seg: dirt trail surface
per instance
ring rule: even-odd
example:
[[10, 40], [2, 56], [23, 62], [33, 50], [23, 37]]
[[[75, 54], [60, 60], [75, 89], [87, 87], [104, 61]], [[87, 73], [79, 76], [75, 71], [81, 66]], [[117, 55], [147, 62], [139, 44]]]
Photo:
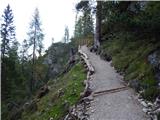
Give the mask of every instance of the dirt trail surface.
[[[128, 89], [121, 90], [117, 92], [112, 92], [110, 93], [97, 95], [95, 96], [93, 101], [91, 101], [91, 106], [88, 111], [89, 117], [90, 115], [90, 120], [150, 120], [145, 114], [142, 110], [142, 107], [138, 102], [135, 95], [134, 91], [130, 88]], [[91, 53], [86, 46], [82, 46], [81, 49], [83, 52], [87, 54], [91, 63], [94, 67], [95, 69], [95, 73], [93, 76], [93, 80], [90, 82], [91, 88], [93, 91], [94, 92], [98, 92], [112, 89], [124, 87], [125, 86], [122, 80], [124, 78], [117, 73], [116, 72], [113, 67], [110, 66], [110, 63], [107, 62], [103, 60], [98, 56], [94, 53]]]

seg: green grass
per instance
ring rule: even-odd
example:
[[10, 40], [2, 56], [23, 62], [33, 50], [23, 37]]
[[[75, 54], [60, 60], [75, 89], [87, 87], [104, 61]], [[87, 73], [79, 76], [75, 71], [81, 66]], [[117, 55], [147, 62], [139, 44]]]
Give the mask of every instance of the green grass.
[[112, 56], [112, 62], [115, 68], [119, 71], [121, 71], [125, 73], [124, 79], [127, 81], [132, 81], [130, 80], [136, 79], [138, 80], [141, 88], [145, 89], [144, 98], [151, 100], [152, 99], [158, 94], [156, 87], [156, 81], [154, 75], [154, 70], [152, 66], [148, 63], [147, 58], [147, 57], [151, 51], [155, 50], [159, 45], [160, 47], [160, 43], [158, 43], [154, 44], [151, 40], [140, 40], [134, 36], [130, 33], [124, 33], [120, 32], [122, 33], [114, 33], [115, 35], [115, 37], [110, 38], [110, 39], [103, 42], [101, 48], [102, 52], [103, 50], [103, 54], [105, 53]]
[[[86, 78], [86, 74], [84, 73], [84, 69], [82, 65], [79, 63], [78, 63], [67, 73], [64, 75], [56, 79], [56, 82], [54, 81], [53, 80], [48, 82], [49, 87], [51, 87], [51, 89], [49, 93], [45, 96], [41, 98], [39, 102], [37, 103], [38, 107], [38, 109], [36, 112], [32, 113], [28, 113], [24, 112], [23, 115], [22, 119], [25, 120], [47, 120], [52, 117], [54, 120], [58, 120], [63, 118], [67, 112], [69, 107], [73, 105], [79, 100], [80, 96], [80, 91], [81, 93], [84, 89], [84, 87], [82, 83]], [[64, 91], [64, 95], [63, 95], [59, 97], [58, 94], [58, 90], [61, 89]]]

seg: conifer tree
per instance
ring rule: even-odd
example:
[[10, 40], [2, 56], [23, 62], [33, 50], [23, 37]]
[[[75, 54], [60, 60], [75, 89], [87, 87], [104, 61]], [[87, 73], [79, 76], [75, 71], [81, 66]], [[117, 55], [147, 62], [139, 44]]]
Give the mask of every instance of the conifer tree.
[[18, 60], [18, 56], [17, 52], [18, 48], [18, 43], [15, 36], [15, 29], [14, 22], [13, 18], [14, 18], [12, 10], [10, 6], [11, 5], [7, 5], [6, 9], [5, 9], [3, 14], [2, 16], [1, 33], [1, 53], [2, 67], [1, 71], [2, 71], [1, 75], [2, 81], [2, 99], [9, 99], [11, 96], [11, 91], [12, 86], [15, 81], [15, 78], [14, 73], [16, 73], [15, 68], [16, 63]]
[[64, 43], [68, 43], [69, 41], [69, 29], [67, 25], [65, 28], [64, 41]]
[[39, 56], [41, 56], [42, 51], [43, 47], [43, 43], [42, 42], [44, 38], [44, 35], [41, 27], [41, 23], [40, 19], [39, 12], [38, 8], [36, 8], [34, 13], [33, 18], [30, 24], [29, 33], [28, 31], [29, 40], [29, 44], [32, 48], [32, 78], [30, 82], [30, 90], [33, 91], [35, 82], [35, 66], [36, 54], [38, 51]]

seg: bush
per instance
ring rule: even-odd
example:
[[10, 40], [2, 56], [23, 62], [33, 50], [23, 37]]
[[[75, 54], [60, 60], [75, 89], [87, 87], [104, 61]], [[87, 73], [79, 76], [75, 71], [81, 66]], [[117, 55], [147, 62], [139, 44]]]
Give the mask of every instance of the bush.
[[150, 100], [152, 100], [156, 98], [160, 93], [158, 89], [159, 88], [157, 88], [154, 86], [147, 88], [144, 92], [143, 94], [142, 92], [142, 95], [145, 99]]

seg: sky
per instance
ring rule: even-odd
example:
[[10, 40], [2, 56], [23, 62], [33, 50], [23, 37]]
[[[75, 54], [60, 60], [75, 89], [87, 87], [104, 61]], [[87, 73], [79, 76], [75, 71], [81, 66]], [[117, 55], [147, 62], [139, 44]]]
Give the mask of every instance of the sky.
[[16, 27], [16, 37], [19, 42], [22, 43], [23, 40], [28, 38], [27, 33], [29, 29], [29, 23], [31, 22], [32, 18], [35, 8], [37, 8], [39, 9], [40, 17], [42, 24], [42, 26], [41, 26], [45, 35], [45, 37], [43, 43], [46, 50], [52, 43], [52, 38], [54, 38], [54, 42], [56, 42], [61, 41], [64, 35], [64, 30], [66, 25], [67, 26], [69, 27], [69, 31], [70, 37], [73, 35], [75, 20], [76, 13], [75, 9], [75, 5], [77, 2], [77, 0], [0, 0], [0, 22], [2, 22], [2, 15], [4, 10], [9, 3], [13, 11], [14, 17], [14, 24]]

